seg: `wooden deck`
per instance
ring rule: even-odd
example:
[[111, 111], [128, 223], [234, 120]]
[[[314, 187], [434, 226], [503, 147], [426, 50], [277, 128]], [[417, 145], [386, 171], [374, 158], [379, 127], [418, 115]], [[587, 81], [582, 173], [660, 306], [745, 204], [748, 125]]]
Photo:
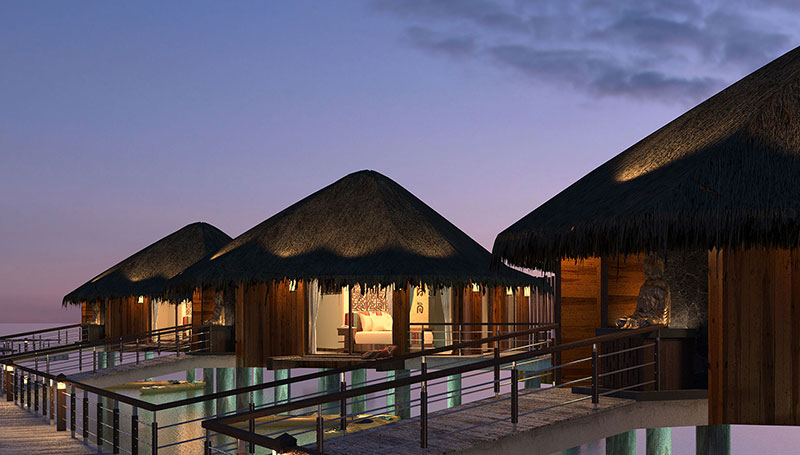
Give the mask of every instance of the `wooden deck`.
[[[579, 402], [553, 408], [520, 417], [516, 427], [507, 420], [440, 437], [446, 433], [510, 416], [510, 402], [507, 400], [436, 418], [442, 414], [458, 408], [454, 408], [430, 414], [428, 424], [429, 440], [428, 449], [419, 449], [420, 426], [417, 419], [384, 425], [378, 430], [367, 432], [362, 436], [356, 434], [340, 439], [325, 440], [324, 450], [326, 454], [358, 455], [380, 453], [414, 453], [435, 454], [456, 452], [467, 449], [475, 445], [499, 440], [505, 437], [543, 427], [604, 412], [612, 409], [635, 404], [634, 400], [602, 397], [597, 411], [589, 399]], [[550, 389], [519, 398], [520, 414], [537, 409], [560, 404], [570, 400], [582, 398], [587, 396], [573, 394], [570, 390]], [[466, 409], [478, 403], [493, 401], [495, 397], [477, 402], [470, 403], [457, 407]]]
[[4, 395], [0, 400], [0, 454], [7, 455], [23, 454], [25, 455], [38, 453], [43, 454], [62, 454], [66, 455], [79, 454], [97, 454], [97, 449], [83, 444], [80, 440], [71, 438], [69, 432], [57, 432], [54, 425], [49, 425], [41, 417], [20, 408], [11, 402], [5, 401]]

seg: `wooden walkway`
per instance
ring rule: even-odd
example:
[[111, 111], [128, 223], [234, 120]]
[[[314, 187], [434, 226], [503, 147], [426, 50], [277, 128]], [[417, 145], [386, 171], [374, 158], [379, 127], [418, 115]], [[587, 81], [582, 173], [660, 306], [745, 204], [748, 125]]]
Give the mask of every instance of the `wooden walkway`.
[[[356, 455], [393, 453], [412, 454], [434, 454], [458, 452], [478, 444], [483, 444], [522, 432], [595, 414], [599, 415], [610, 409], [635, 404], [633, 400], [602, 397], [598, 410], [594, 410], [590, 399], [553, 408], [520, 417], [516, 427], [508, 420], [489, 424], [461, 432], [440, 436], [459, 429], [476, 426], [494, 420], [510, 417], [510, 401], [506, 400], [439, 417], [437, 416], [459, 408], [469, 408], [477, 403], [494, 401], [495, 397], [430, 414], [428, 422], [428, 449], [419, 449], [420, 428], [418, 419], [408, 420], [382, 426], [378, 429], [364, 434], [326, 440], [324, 450], [326, 454]], [[572, 400], [586, 397], [561, 388], [546, 390], [519, 398], [520, 415], [533, 410], [557, 405]]]
[[80, 440], [71, 438], [69, 431], [57, 432], [54, 425], [48, 425], [41, 417], [22, 409], [7, 400], [2, 395], [0, 403], [0, 454], [6, 455], [53, 454], [71, 455], [76, 454], [98, 454], [97, 449], [83, 444]]

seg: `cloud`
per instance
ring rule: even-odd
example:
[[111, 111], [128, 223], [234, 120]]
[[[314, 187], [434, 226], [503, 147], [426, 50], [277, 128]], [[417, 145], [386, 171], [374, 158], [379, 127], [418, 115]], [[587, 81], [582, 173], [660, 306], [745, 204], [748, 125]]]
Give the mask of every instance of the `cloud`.
[[371, 4], [374, 10], [394, 16], [402, 23], [407, 41], [417, 48], [433, 55], [474, 59], [494, 67], [516, 71], [535, 83], [567, 84], [592, 96], [613, 96], [694, 104], [792, 48], [800, 43], [800, 17], [791, 13], [798, 8], [791, 0], [769, 0], [766, 8], [753, 0], [702, 1], [698, 0], [641, 0], [634, 2], [623, 0], [499, 0], [374, 0]]
[[417, 26], [413, 26], [406, 29], [406, 34], [412, 44], [417, 47], [432, 53], [458, 58], [473, 55], [477, 48], [474, 36], [446, 36], [422, 27]]

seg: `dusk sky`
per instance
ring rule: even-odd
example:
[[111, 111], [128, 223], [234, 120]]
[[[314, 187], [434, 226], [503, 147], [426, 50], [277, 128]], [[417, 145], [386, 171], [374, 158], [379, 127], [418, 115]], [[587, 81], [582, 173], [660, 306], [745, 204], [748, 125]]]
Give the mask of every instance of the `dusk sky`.
[[753, 1], [557, 0], [363, 1], [309, 2], [1, 2], [0, 11], [0, 322], [79, 321], [79, 311], [60, 308], [63, 295], [127, 256], [191, 222], [207, 221], [234, 237], [310, 193], [354, 171], [373, 168], [398, 182], [489, 249], [496, 234], [580, 177], [699, 102], [800, 43], [800, 2], [789, 0]]

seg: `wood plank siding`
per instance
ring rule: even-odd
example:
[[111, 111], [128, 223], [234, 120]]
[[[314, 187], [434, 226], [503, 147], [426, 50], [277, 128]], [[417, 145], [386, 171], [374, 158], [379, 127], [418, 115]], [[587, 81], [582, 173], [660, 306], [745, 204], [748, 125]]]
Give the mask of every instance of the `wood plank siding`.
[[106, 337], [115, 337], [129, 335], [149, 331], [151, 323], [151, 311], [150, 298], [145, 297], [140, 304], [138, 297], [132, 296], [131, 297], [107, 299], [105, 303], [105, 333]]
[[[566, 343], [595, 336], [596, 329], [606, 327], [614, 327], [617, 318], [631, 314], [635, 310], [639, 289], [644, 282], [644, 276], [642, 270], [642, 256], [629, 256], [617, 258], [589, 258], [582, 260], [562, 260], [560, 272], [560, 308], [561, 342]], [[563, 368], [562, 378], [564, 382], [586, 377], [591, 374], [591, 362], [584, 362]], [[562, 353], [561, 362], [570, 362], [591, 356], [591, 346]]]
[[800, 425], [800, 314], [800, 251], [757, 248], [734, 251], [711, 251], [709, 258], [709, 424], [771, 424]]
[[276, 283], [241, 284], [237, 289], [235, 296], [235, 349], [238, 365], [242, 367], [267, 367], [267, 358], [272, 356], [287, 355], [302, 355], [306, 353], [308, 334], [307, 322], [308, 316], [308, 302], [305, 282], [297, 281], [295, 290], [291, 292], [288, 280]]

